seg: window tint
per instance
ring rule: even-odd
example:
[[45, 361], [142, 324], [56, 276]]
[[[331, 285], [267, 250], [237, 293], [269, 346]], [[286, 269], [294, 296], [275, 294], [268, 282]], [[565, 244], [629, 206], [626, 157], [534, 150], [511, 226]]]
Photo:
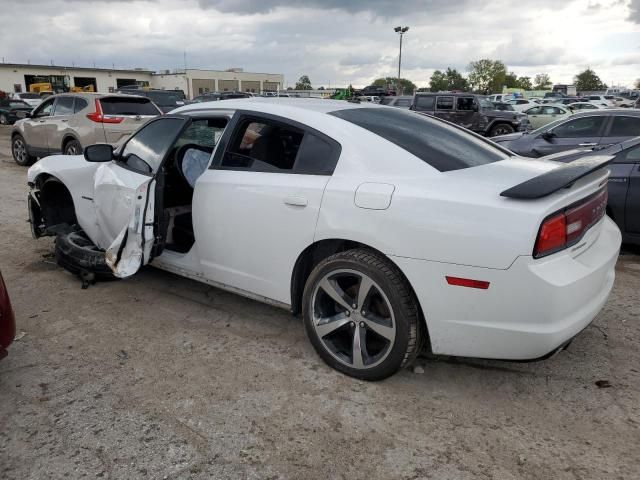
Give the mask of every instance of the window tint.
[[596, 137], [600, 135], [600, 131], [606, 117], [602, 116], [592, 116], [571, 120], [553, 129], [553, 133], [559, 138], [571, 138]]
[[436, 109], [439, 110], [452, 110], [454, 102], [453, 101], [453, 97], [437, 97], [436, 105]]
[[415, 105], [417, 110], [433, 110], [435, 103], [435, 97], [431, 96], [417, 96], [415, 101]]
[[73, 110], [74, 98], [67, 96], [58, 97], [56, 104], [55, 105], [55, 109], [53, 115], [57, 116], [64, 115], [69, 115], [73, 114]]
[[36, 117], [41, 117], [50, 116], [52, 112], [53, 108], [53, 104], [55, 99], [52, 99], [54, 98], [43, 101], [43, 102], [36, 110], [34, 113], [35, 118]]
[[395, 106], [402, 107], [409, 107], [411, 104], [411, 99], [398, 99], [395, 104]]
[[239, 124], [230, 143], [230, 147], [225, 153], [220, 167], [263, 172], [272, 172], [323, 175], [333, 174], [340, 152], [339, 144], [318, 134], [301, 130], [295, 127], [265, 119], [246, 119]]
[[533, 107], [533, 108], [526, 110], [524, 113], [528, 115], [538, 115], [542, 113], [543, 107]]
[[640, 136], [640, 117], [616, 116], [618, 117], [614, 117], [612, 125], [609, 134], [606, 136], [613, 137]]
[[387, 140], [419, 158], [440, 171], [449, 171], [482, 165], [506, 159], [510, 156], [507, 152], [484, 140], [468, 133], [460, 128], [454, 127], [426, 116], [400, 110], [375, 109], [371, 108], [357, 108], [331, 112], [332, 115], [357, 125]]
[[75, 98], [74, 109], [74, 113], [76, 113], [82, 110], [88, 106], [88, 102], [85, 99], [78, 97]]
[[159, 113], [158, 109], [153, 105], [149, 99], [145, 98], [106, 97], [99, 100], [104, 114], [107, 115], [158, 115]]
[[148, 174], [156, 172], [180, 130], [183, 126], [186, 120], [178, 118], [165, 118], [149, 123], [140, 130], [127, 142], [121, 155], [121, 161], [131, 168], [140, 172]]
[[517, 102], [516, 102], [518, 105], [527, 104], [530, 102], [526, 100], [517, 100]]
[[474, 100], [473, 102], [473, 97], [458, 97], [457, 100], [457, 110], [469, 111], [473, 110]]

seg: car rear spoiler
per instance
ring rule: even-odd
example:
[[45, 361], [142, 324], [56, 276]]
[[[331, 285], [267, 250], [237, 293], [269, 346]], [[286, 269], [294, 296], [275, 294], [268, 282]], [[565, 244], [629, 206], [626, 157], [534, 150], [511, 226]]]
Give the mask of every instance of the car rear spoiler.
[[570, 163], [564, 164], [557, 168], [519, 184], [504, 191], [500, 195], [504, 197], [519, 199], [535, 199], [544, 197], [571, 185], [581, 178], [608, 165], [613, 160], [614, 156], [610, 155], [595, 155], [581, 158]]

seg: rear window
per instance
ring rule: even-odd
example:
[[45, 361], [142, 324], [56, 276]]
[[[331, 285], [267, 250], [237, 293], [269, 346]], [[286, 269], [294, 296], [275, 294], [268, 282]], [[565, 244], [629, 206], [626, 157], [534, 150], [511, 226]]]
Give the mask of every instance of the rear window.
[[156, 107], [152, 104], [150, 100], [146, 98], [133, 98], [111, 97], [106, 97], [99, 100], [104, 114], [109, 115], [158, 115], [159, 113]]
[[510, 156], [507, 152], [484, 140], [462, 130], [421, 114], [394, 109], [358, 108], [335, 111], [329, 114], [347, 121], [378, 135], [414, 155], [441, 172], [449, 171], [487, 164], [506, 159]]

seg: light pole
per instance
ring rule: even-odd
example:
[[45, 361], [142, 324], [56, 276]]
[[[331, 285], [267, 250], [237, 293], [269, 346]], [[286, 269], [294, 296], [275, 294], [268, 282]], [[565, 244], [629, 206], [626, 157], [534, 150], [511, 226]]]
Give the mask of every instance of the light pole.
[[394, 28], [395, 32], [399, 34], [400, 38], [399, 49], [398, 74], [398, 79], [397, 84], [396, 95], [400, 95], [402, 93], [401, 88], [400, 82], [401, 76], [401, 69], [402, 47], [402, 42], [403, 36], [409, 29], [408, 25], [404, 27], [398, 26]]

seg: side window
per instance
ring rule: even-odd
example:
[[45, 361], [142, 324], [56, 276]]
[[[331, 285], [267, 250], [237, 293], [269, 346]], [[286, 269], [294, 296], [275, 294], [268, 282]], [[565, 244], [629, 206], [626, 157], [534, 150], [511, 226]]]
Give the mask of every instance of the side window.
[[74, 98], [69, 96], [58, 97], [56, 104], [55, 102], [55, 107], [53, 115], [56, 116], [71, 115], [74, 111]]
[[631, 148], [617, 154], [614, 160], [615, 163], [636, 163], [640, 162], [640, 145]]
[[228, 122], [228, 118], [213, 118], [211, 119], [202, 119], [194, 120], [189, 127], [185, 130], [177, 141], [175, 147], [179, 148], [185, 145], [196, 145], [208, 150], [211, 153], [221, 137]]
[[431, 96], [417, 96], [416, 99], [416, 109], [419, 110], [433, 110], [434, 108], [435, 101], [435, 97]]
[[237, 128], [230, 147], [224, 155], [221, 166], [226, 167], [244, 169], [256, 171], [268, 171], [273, 172], [293, 170], [296, 157], [302, 141], [303, 135], [301, 131], [275, 123], [263, 121], [244, 120]]
[[533, 107], [533, 108], [526, 110], [524, 113], [528, 115], [537, 115], [541, 114], [543, 107]]
[[640, 136], [640, 117], [617, 116], [613, 118], [613, 123], [607, 136], [612, 137], [625, 137]]
[[35, 111], [33, 117], [46, 117], [51, 115], [52, 114], [53, 106], [55, 99], [53, 98], [51, 99], [45, 100]]
[[436, 104], [436, 109], [439, 110], [452, 110], [454, 102], [453, 101], [453, 97], [437, 97]]
[[517, 100], [517, 103], [518, 105], [527, 104], [530, 102], [526, 100]]
[[411, 104], [411, 100], [409, 99], [398, 99], [395, 104], [395, 106], [400, 107], [409, 107]]
[[76, 113], [82, 110], [88, 106], [88, 102], [85, 99], [78, 97], [75, 98], [74, 107], [74, 113]]
[[473, 97], [458, 97], [457, 100], [457, 110], [468, 111], [474, 110], [473, 109], [474, 102]]
[[181, 129], [186, 121], [185, 119], [177, 118], [164, 118], [159, 120], [153, 121], [142, 128], [127, 142], [120, 156], [120, 162], [125, 164], [130, 168], [145, 174], [150, 174], [156, 172]]
[[340, 152], [340, 147], [337, 143], [319, 134], [267, 119], [247, 119], [239, 123], [220, 164], [222, 168], [264, 172], [289, 173], [320, 175], [331, 175], [335, 169]]
[[571, 138], [592, 137], [596, 137], [600, 135], [600, 131], [606, 117], [602, 116], [592, 116], [590, 117], [585, 117], [568, 121], [553, 129], [553, 133], [559, 138]]

